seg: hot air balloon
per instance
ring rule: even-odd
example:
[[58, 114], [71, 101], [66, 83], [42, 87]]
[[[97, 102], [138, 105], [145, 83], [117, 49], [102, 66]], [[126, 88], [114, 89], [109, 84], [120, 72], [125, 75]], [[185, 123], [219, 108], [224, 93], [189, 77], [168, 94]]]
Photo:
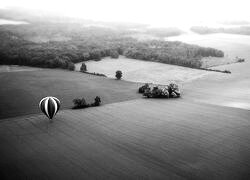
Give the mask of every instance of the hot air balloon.
[[49, 96], [51, 97], [46, 97], [41, 100], [39, 104], [39, 107], [44, 114], [45, 114], [51, 121], [54, 116], [55, 116], [58, 111], [60, 107], [60, 101], [55, 97], [53, 97]]

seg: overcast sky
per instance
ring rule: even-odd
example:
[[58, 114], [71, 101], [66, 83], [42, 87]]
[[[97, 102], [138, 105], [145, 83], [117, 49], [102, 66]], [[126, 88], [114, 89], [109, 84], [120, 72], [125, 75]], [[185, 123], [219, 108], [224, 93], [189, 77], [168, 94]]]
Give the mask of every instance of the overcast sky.
[[33, 9], [39, 9], [47, 11], [50, 11], [70, 16], [82, 17], [86, 19], [90, 19], [108, 21], [115, 21], [147, 23], [155, 25], [174, 24], [185, 24], [202, 21], [207, 22], [238, 20], [250, 20], [250, 0], [0, 0], [0, 7], [4, 8], [13, 6], [18, 7], [23, 7]]

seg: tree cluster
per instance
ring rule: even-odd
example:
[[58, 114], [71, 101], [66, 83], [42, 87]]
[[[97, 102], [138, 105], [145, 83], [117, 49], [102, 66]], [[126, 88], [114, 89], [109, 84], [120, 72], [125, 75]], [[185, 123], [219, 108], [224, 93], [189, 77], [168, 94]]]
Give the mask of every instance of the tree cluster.
[[202, 57], [207, 57], [211, 56], [216, 57], [223, 57], [224, 55], [225, 54], [221, 51], [213, 48], [206, 48], [194, 45], [190, 45], [185, 43], [177, 42], [157, 41], [153, 40], [155, 41], [141, 42], [136, 44], [136, 45], [125, 50], [124, 55], [127, 57], [131, 58], [144, 60], [149, 61], [161, 62], [162, 63], [177, 65], [188, 67], [199, 68], [203, 65], [201, 61]]
[[177, 98], [181, 96], [180, 90], [177, 84], [173, 83], [171, 83], [168, 85], [160, 85], [158, 86], [151, 84], [146, 83], [146, 84], [140, 87], [138, 92], [144, 94], [142, 95], [148, 98]]
[[122, 71], [118, 70], [116, 71], [116, 75], [115, 75], [118, 80], [120, 80], [122, 77]]
[[74, 105], [73, 108], [74, 109], [81, 109], [91, 107], [100, 106], [101, 102], [101, 98], [98, 96], [96, 96], [93, 103], [89, 104], [88, 104], [84, 98], [77, 98], [73, 100]]

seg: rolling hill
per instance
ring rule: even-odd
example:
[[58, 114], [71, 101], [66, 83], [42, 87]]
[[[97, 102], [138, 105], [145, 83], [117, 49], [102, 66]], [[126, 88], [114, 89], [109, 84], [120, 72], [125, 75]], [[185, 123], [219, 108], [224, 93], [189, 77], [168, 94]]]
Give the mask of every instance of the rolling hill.
[[245, 35], [219, 34], [199, 35], [191, 33], [185, 35], [173, 38], [167, 40], [182, 41], [188, 43], [222, 49], [225, 53], [226, 58], [233, 59], [237, 56], [245, 59], [245, 63], [240, 63], [225, 65], [217, 66], [213, 69], [225, 70], [226, 69], [232, 72], [232, 74], [225, 75], [211, 74], [205, 77], [188, 84], [185, 84], [185, 97], [191, 100], [195, 100], [213, 104], [235, 107], [239, 108], [250, 109], [250, 70], [249, 72], [250, 64], [250, 42], [250, 37]]
[[172, 100], [157, 100], [141, 99], [106, 105], [99, 107], [82, 110], [68, 110], [60, 111], [51, 124], [43, 115], [32, 115], [0, 120], [0, 138], [1, 148], [0, 175], [1, 179], [165, 179], [249, 179], [250, 158], [249, 154], [250, 144], [249, 118], [250, 112], [246, 110], [189, 102], [184, 99]]
[[14, 72], [4, 72], [0, 73], [1, 84], [0, 89], [0, 119], [6, 117], [10, 117], [40, 112], [38, 104], [41, 99], [46, 96], [54, 96], [59, 98], [62, 103], [62, 109], [66, 108], [70, 108], [73, 106], [72, 99], [85, 97], [87, 102], [93, 102], [96, 95], [101, 97], [102, 104], [104, 104], [129, 100], [141, 97], [141, 95], [136, 93], [139, 85], [138, 83], [134, 83], [123, 81], [119, 81], [102, 77], [94, 76], [77, 72], [71, 72], [64, 70], [40, 69], [29, 71], [29, 68], [22, 68], [22, 72], [21, 70]]
[[[204, 39], [195, 43], [212, 44], [217, 47], [222, 47], [230, 58], [240, 54], [247, 62], [216, 67], [220, 69], [229, 69], [233, 74], [210, 73], [200, 79], [182, 84], [182, 98], [165, 100], [157, 99], [145, 99], [136, 93], [140, 84], [84, 74], [55, 69], [48, 69], [22, 68], [2, 68], [0, 75], [1, 82], [0, 91], [0, 179], [164, 179], [233, 179], [250, 179], [250, 157], [250, 135], [249, 128], [250, 124], [249, 67], [249, 46], [246, 38], [243, 44], [230, 38], [216, 35], [214, 39]], [[41, 98], [48, 95], [57, 96], [62, 102], [62, 109], [55, 118], [53, 123], [49, 123], [45, 116], [39, 112], [38, 103]], [[101, 97], [103, 106], [81, 110], [68, 110], [72, 105], [72, 99], [79, 97], [85, 97], [89, 103], [97, 95]], [[238, 108], [225, 107], [232, 106]]]

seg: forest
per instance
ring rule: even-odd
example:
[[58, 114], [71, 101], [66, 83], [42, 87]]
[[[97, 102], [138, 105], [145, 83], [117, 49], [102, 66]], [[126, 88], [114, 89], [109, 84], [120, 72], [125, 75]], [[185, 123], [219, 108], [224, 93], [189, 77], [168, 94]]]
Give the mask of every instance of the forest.
[[[216, 49], [197, 46], [179, 42], [170, 42], [162, 40], [154, 40], [140, 41], [131, 37], [131, 35], [137, 32], [128, 28], [115, 28], [96, 26], [85, 26], [79, 23], [68, 23], [42, 22], [36, 23], [32, 22], [32, 23], [17, 26], [9, 25], [0, 26], [0, 38], [1, 42], [0, 47], [0, 64], [17, 65], [22, 65], [47, 68], [58, 68], [74, 70], [74, 63], [90, 60], [101, 60], [101, 58], [109, 56], [117, 58], [121, 55], [131, 58], [149, 61], [161, 62], [164, 63], [197, 68], [201, 67], [201, 58], [210, 56], [219, 57], [223, 57], [224, 53], [221, 51]], [[169, 33], [161, 31], [156, 32], [161, 35]], [[173, 29], [170, 29], [170, 34], [174, 34]], [[148, 32], [153, 34], [153, 31]]]

